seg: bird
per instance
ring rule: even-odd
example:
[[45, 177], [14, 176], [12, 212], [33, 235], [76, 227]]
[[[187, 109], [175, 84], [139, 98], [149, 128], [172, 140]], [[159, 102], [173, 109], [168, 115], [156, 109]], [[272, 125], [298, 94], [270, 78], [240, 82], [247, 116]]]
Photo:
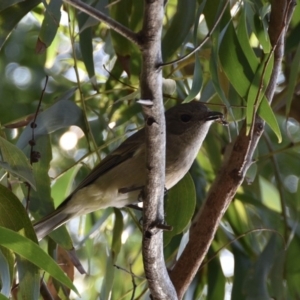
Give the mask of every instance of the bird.
[[[97, 210], [109, 207], [115, 207], [120, 208], [138, 202], [139, 197], [146, 181], [146, 160], [145, 129], [143, 128], [132, 135], [101, 161], [65, 200], [51, 213], [35, 223], [34, 228], [39, 241], [50, 233], [71, 219], [75, 217], [90, 213]], [[189, 170], [198, 153], [211, 125], [215, 120], [225, 125], [223, 113], [209, 110], [205, 105], [198, 101], [192, 101], [192, 102], [176, 105], [165, 112], [166, 128], [166, 155], [165, 178], [165, 189], [168, 190], [181, 180]]]

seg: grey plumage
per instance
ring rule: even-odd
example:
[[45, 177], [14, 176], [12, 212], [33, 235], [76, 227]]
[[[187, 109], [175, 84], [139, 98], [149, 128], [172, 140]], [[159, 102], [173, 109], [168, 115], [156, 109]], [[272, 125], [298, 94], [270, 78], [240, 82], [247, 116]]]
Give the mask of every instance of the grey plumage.
[[[55, 229], [74, 217], [89, 213], [96, 210], [106, 208], [111, 206], [118, 207], [122, 207], [137, 201], [141, 190], [145, 183], [146, 178], [145, 159], [145, 138], [144, 129], [141, 129], [126, 140], [95, 167], [91, 172], [67, 198], [62, 203], [56, 210], [36, 223], [34, 226], [38, 238], [41, 239]], [[165, 186], [168, 190], [175, 185], [188, 171], [192, 164], [213, 121], [216, 120], [222, 120], [223, 116], [221, 113], [208, 110], [205, 105], [195, 101], [187, 104], [182, 104], [169, 109], [166, 113], [166, 175]]]

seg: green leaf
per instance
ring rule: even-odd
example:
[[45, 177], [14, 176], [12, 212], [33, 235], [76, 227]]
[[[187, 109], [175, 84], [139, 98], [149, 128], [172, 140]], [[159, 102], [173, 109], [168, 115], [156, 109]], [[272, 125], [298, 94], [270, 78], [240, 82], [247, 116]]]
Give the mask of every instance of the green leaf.
[[[33, 164], [33, 168], [35, 179], [36, 177], [37, 190], [31, 192], [30, 210], [35, 217], [39, 217], [44, 216], [48, 214], [54, 210], [54, 205], [53, 200], [51, 196], [51, 182], [48, 174], [50, 167], [50, 163], [52, 159], [52, 152], [50, 138], [47, 134], [38, 139], [35, 146], [35, 151], [41, 152], [41, 159], [37, 163]], [[72, 241], [66, 228], [63, 226], [56, 230], [52, 233], [50, 235], [53, 239], [65, 249], [71, 250], [73, 247]]]
[[0, 293], [0, 300], [8, 300], [10, 299], [4, 296], [4, 295]]
[[54, 278], [62, 283], [67, 287], [71, 289], [78, 295], [78, 291], [71, 281], [64, 273], [61, 269], [52, 258], [48, 255], [35, 243], [12, 230], [0, 226], [0, 235], [1, 237], [0, 244], [5, 247], [13, 251], [22, 257], [26, 259], [43, 270], [47, 272]]
[[[123, 0], [110, 6], [110, 16], [117, 21], [123, 25], [127, 27], [129, 27], [129, 21], [131, 13], [131, 4], [132, 0]], [[112, 30], [111, 33], [112, 40], [115, 52], [120, 56], [123, 57], [130, 56], [132, 47], [132, 43], [129, 40]]]
[[[248, 59], [253, 62], [250, 66], [252, 69], [253, 73], [255, 73], [259, 65], [259, 60], [255, 54], [250, 44], [249, 36], [247, 28], [246, 15], [246, 9], [242, 11], [241, 16], [237, 29], [237, 37], [241, 46], [242, 49]], [[247, 5], [249, 4], [244, 4]]]
[[[67, 127], [72, 125], [76, 125], [85, 130], [83, 119], [82, 111], [74, 102], [65, 99], [57, 102], [46, 110], [38, 114], [36, 121], [37, 126], [34, 130], [34, 135], [36, 139], [42, 135], [46, 135], [55, 131], [59, 129]], [[22, 149], [28, 144], [28, 141], [32, 139], [32, 129], [29, 123], [18, 139], [17, 146]], [[68, 94], [66, 97], [70, 97]]]
[[216, 258], [209, 262], [208, 269], [208, 290], [207, 299], [209, 300], [220, 299], [224, 299], [226, 279], [223, 273], [220, 262], [220, 261]]
[[291, 69], [289, 78], [288, 83], [286, 101], [286, 110], [285, 112], [287, 117], [289, 115], [292, 101], [294, 97], [295, 88], [297, 83], [297, 80], [300, 68], [300, 43], [297, 48], [296, 52], [294, 56], [293, 61], [291, 64]]
[[270, 53], [272, 47], [270, 42], [268, 32], [268, 25], [269, 25], [265, 20], [265, 16], [259, 16], [258, 14], [254, 14], [254, 28], [257, 38], [259, 41], [265, 54]]
[[122, 244], [121, 242], [121, 238], [123, 231], [123, 226], [124, 228], [123, 221], [123, 216], [120, 210], [114, 208], [115, 218], [115, 222], [113, 230], [113, 236], [111, 249], [112, 251], [112, 258], [114, 264], [121, 249]]
[[107, 300], [111, 299], [111, 295], [113, 286], [114, 279], [115, 267], [113, 263], [112, 253], [111, 252], [107, 258], [106, 263], [105, 275], [104, 279], [102, 283], [100, 295], [99, 299], [103, 300]]
[[196, 6], [197, 0], [178, 0], [177, 5], [177, 9], [171, 21], [171, 24], [167, 31], [162, 40], [162, 51], [163, 61], [167, 61], [174, 55], [176, 50], [183, 44], [187, 37], [190, 30], [194, 23], [194, 19], [196, 11]]
[[174, 236], [182, 232], [187, 226], [191, 220], [193, 215], [195, 211], [196, 201], [196, 194], [194, 184], [190, 174], [188, 172], [182, 180], [177, 183], [173, 188], [168, 191], [167, 198], [165, 202], [165, 209], [166, 215], [165, 220], [167, 224], [173, 227], [173, 230], [168, 232], [164, 232], [164, 247], [168, 244], [172, 238]]
[[[10, 267], [9, 264], [1, 250], [0, 248], [0, 275], [1, 289], [1, 293], [4, 295], [8, 297], [10, 295], [11, 285]], [[2, 248], [4, 249], [6, 248]]]
[[46, 7], [46, 9], [44, 17], [38, 38], [36, 50], [37, 53], [43, 53], [51, 44], [56, 35], [60, 22], [61, 14], [60, 10], [62, 5], [62, 0], [51, 0], [49, 4]]
[[0, 166], [9, 172], [29, 183], [36, 190], [36, 185], [35, 180], [33, 174], [32, 167], [29, 162], [25, 154], [18, 148], [14, 145], [9, 142], [4, 138], [0, 137], [0, 148], [3, 161], [0, 161]]
[[254, 115], [256, 112], [255, 107], [259, 106], [263, 98], [269, 82], [273, 67], [273, 61], [272, 57], [269, 61], [269, 56], [265, 56], [265, 58], [261, 64], [259, 65], [254, 77], [248, 93], [247, 100], [247, 107], [246, 118], [247, 128], [246, 132], [248, 135], [253, 121]]
[[92, 31], [92, 27], [83, 28], [89, 18], [89, 16], [81, 13], [77, 15], [78, 22], [79, 28], [79, 35], [80, 39], [79, 41], [82, 58], [84, 63], [90, 79], [95, 76], [94, 60], [93, 55]]
[[272, 130], [276, 135], [278, 139], [278, 143], [281, 143], [282, 141], [282, 137], [279, 125], [272, 109], [270, 106], [269, 102], [267, 101], [266, 97], [263, 97], [262, 101], [259, 107], [258, 112], [259, 116], [269, 125]]
[[4, 10], [3, 9], [0, 13], [0, 29], [1, 27], [0, 36], [0, 50], [1, 50], [4, 44], [14, 28], [15, 28], [19, 21], [30, 11], [42, 1], [40, 0], [32, 0], [30, 1], [23, 1], [12, 6], [10, 6]]
[[[32, 240], [31, 243], [38, 243], [30, 220], [25, 209], [18, 199], [11, 191], [4, 187], [5, 186], [0, 185], [0, 226], [3, 226], [12, 229], [14, 233], [16, 232], [20, 232], [24, 235]], [[40, 284], [39, 271], [37, 267], [28, 261], [21, 258], [17, 256], [17, 263], [18, 275], [20, 283], [19, 288], [19, 292], [22, 298], [27, 299], [35, 299], [38, 297]], [[0, 244], [6, 247], [6, 245], [2, 244], [5, 240], [5, 236], [2, 234], [0, 234], [1, 237]], [[14, 250], [8, 247], [7, 247], [10, 250]]]
[[231, 297], [232, 297], [231, 300], [239, 300], [244, 298], [244, 293], [243, 288], [245, 279], [247, 275], [248, 271], [251, 266], [251, 261], [244, 251], [239, 245], [233, 243], [232, 250], [234, 257], [234, 278]]
[[246, 97], [248, 91], [254, 76], [253, 68], [252, 64], [256, 64], [256, 62], [254, 61], [249, 62], [239, 42], [237, 37], [233, 26], [231, 21], [222, 40], [219, 50], [219, 55], [220, 61], [224, 71], [230, 82], [239, 94], [242, 97]]
[[20, 2], [22, 2], [25, 0], [1, 0], [0, 5], [0, 12], [7, 8], [16, 4]]
[[184, 99], [183, 103], [187, 103], [194, 99], [199, 93], [202, 87], [203, 82], [202, 73], [199, 55], [197, 52], [195, 55], [195, 62], [193, 80], [192, 87], [190, 92], [188, 96]]
[[248, 279], [244, 286], [245, 290], [245, 295], [247, 299], [252, 300], [256, 300], [271, 299], [269, 294], [267, 284], [268, 276], [271, 268], [274, 263], [274, 259], [279, 250], [278, 243], [278, 236], [273, 234], [256, 262], [252, 270], [249, 271]]

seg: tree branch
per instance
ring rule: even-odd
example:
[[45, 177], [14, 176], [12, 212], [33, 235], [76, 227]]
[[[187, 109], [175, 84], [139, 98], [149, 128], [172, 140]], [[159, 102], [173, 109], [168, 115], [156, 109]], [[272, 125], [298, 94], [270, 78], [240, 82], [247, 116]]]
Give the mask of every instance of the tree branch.
[[162, 231], [156, 227], [164, 222], [163, 198], [164, 194], [165, 164], [165, 125], [162, 86], [162, 75], [161, 68], [157, 67], [162, 62], [161, 51], [161, 37], [164, 13], [164, 0], [155, 0], [149, 1], [145, 0], [143, 28], [140, 34], [142, 54], [142, 67], [140, 81], [141, 95], [141, 99], [152, 102], [152, 106], [144, 105], [143, 110], [145, 116], [146, 150], [147, 181], [144, 193], [143, 220], [143, 244], [142, 249], [145, 272], [151, 294], [153, 299], [177, 299], [176, 293], [168, 274], [164, 261], [163, 250], [163, 236]]
[[[218, 175], [208, 193], [207, 199], [202, 209], [198, 214], [190, 230], [190, 239], [185, 249], [170, 274], [173, 283], [177, 292], [178, 298], [181, 299], [197, 272], [209, 248], [219, 224], [224, 214], [235, 195], [238, 188], [242, 183], [245, 177], [246, 172], [251, 164], [254, 151], [263, 132], [264, 128], [264, 123], [257, 115], [255, 119], [254, 129], [251, 135], [246, 136], [246, 128], [245, 123], [235, 142], [228, 160], [224, 162]], [[271, 77], [266, 93], [267, 100], [271, 103], [275, 91], [277, 79], [280, 73], [281, 62], [284, 50], [284, 43], [285, 33], [293, 11], [294, 5], [294, 0], [281, 0], [272, 2], [272, 6], [269, 30], [270, 39], [273, 47], [275, 48], [274, 55], [274, 65]]]
[[125, 26], [106, 15], [93, 7], [79, 0], [62, 0], [66, 3], [67, 3], [81, 11], [106, 24], [112, 29], [120, 34], [136, 45], [140, 46], [138, 35]]

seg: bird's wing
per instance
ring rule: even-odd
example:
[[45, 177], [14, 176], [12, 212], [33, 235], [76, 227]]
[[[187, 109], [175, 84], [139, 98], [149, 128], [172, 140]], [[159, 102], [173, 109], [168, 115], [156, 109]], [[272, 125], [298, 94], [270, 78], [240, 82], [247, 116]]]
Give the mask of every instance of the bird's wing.
[[133, 157], [136, 152], [139, 148], [144, 142], [144, 129], [141, 129], [126, 140], [116, 149], [107, 156], [96, 166], [94, 168], [89, 174], [76, 188], [67, 198], [66, 200], [70, 199], [77, 191], [87, 186], [92, 183], [101, 176], [108, 171], [130, 158]]

